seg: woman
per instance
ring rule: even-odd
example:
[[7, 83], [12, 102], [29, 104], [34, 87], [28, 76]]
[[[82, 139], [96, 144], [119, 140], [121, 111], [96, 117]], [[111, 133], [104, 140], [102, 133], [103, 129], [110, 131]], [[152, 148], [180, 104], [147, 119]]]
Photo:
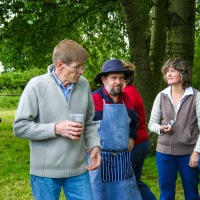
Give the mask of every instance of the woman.
[[158, 139], [156, 151], [156, 162], [157, 166], [161, 200], [171, 200], [175, 199], [175, 193], [177, 174], [179, 172], [184, 190], [185, 200], [194, 200], [199, 199], [198, 190], [199, 176], [199, 172], [197, 167], [198, 163], [198, 157], [200, 150], [200, 141], [198, 140], [200, 123], [200, 93], [195, 89], [191, 87], [192, 75], [192, 69], [189, 63], [181, 58], [172, 58], [167, 61], [162, 68], [162, 72], [165, 80], [169, 86], [158, 94], [154, 102], [148, 127], [150, 131], [158, 134]]

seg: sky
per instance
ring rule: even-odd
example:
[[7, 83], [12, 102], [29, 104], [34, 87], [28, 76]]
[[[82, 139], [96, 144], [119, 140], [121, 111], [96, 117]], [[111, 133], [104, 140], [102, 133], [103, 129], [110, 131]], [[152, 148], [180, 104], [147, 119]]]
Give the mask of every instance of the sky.
[[3, 67], [1, 61], [0, 64], [0, 74], [3, 70]]

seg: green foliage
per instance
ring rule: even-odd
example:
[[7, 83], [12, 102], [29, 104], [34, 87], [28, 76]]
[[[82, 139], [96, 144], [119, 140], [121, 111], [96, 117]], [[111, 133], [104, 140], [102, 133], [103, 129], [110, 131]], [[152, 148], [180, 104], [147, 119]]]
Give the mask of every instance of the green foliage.
[[12, 96], [13, 95], [9, 96], [5, 94], [6, 95], [2, 96], [4, 95], [0, 96], [0, 109], [4, 110], [15, 109], [16, 109], [20, 98], [20, 95]]
[[4, 93], [19, 94], [21, 93], [28, 82], [31, 78], [41, 74], [45, 73], [45, 70], [43, 69], [34, 68], [32, 69], [26, 70], [22, 72], [21, 71], [15, 72], [9, 72], [2, 74], [0, 74], [0, 93]]
[[[93, 81], [95, 75], [99, 72], [104, 61], [111, 58], [117, 58], [130, 60], [130, 53], [125, 38], [128, 38], [127, 32], [121, 6], [120, 1], [106, 0], [94, 0], [74, 1], [68, 0], [64, 1], [58, 0], [46, 1], [34, 0], [36, 1], [22, 0], [3, 0], [0, 4], [0, 18], [2, 27], [0, 30], [0, 37], [1, 41], [0, 46], [0, 60], [3, 64], [6, 71], [7, 72], [14, 69], [16, 73], [33, 68], [42, 68], [45, 70], [48, 65], [51, 64], [51, 56], [54, 46], [61, 40], [65, 38], [74, 39], [85, 47], [90, 52], [90, 57], [87, 63], [89, 67], [85, 73], [86, 78], [88, 78], [92, 88], [96, 88], [97, 86]], [[139, 12], [145, 12], [146, 4], [150, 1], [140, 0], [138, 2], [144, 10], [139, 9]], [[24, 85], [14, 86], [13, 90], [23, 89]], [[194, 84], [198, 86], [198, 77], [194, 77]], [[198, 56], [195, 65], [197, 68], [196, 72], [198, 72]], [[197, 9], [199, 9], [199, 1], [197, 1]], [[143, 41], [136, 41], [136, 43], [140, 43]]]
[[[200, 77], [199, 79], [200, 75], [200, 30], [200, 26], [199, 21], [200, 23], [199, 16], [200, 18], [199, 14], [197, 14], [196, 17], [196, 32], [195, 47], [195, 51], [193, 67], [193, 73], [192, 86], [197, 89], [199, 90], [200, 88]], [[197, 9], [198, 13], [200, 11], [199, 3], [196, 5], [198, 6]]]
[[[99, 1], [95, 5], [95, 1], [76, 2], [70, 1], [50, 1], [52, 3], [36, 1], [32, 2], [28, 1], [21, 1], [19, 5], [21, 6], [22, 12], [16, 9], [17, 5], [12, 3], [12, 12], [17, 15], [8, 23], [4, 23], [4, 27], [0, 31], [0, 37], [2, 37], [2, 41], [0, 45], [0, 59], [4, 66], [5, 70], [9, 72], [11, 69], [15, 69], [13, 79], [18, 77], [18, 71], [22, 71], [37, 67], [39, 66], [44, 69], [51, 63], [51, 56], [54, 46], [61, 40], [65, 38], [73, 39], [83, 45], [88, 51], [90, 55], [87, 65], [89, 65], [84, 75], [89, 81], [93, 91], [97, 86], [93, 81], [95, 75], [100, 71], [103, 62], [111, 58], [130, 59], [130, 54], [124, 37], [127, 36], [125, 25], [122, 19], [122, 14], [120, 4], [118, 1]], [[23, 90], [25, 81], [30, 78], [28, 75], [27, 79], [24, 76], [24, 81], [13, 81], [14, 86], [12, 90]], [[0, 90], [12, 89], [8, 84], [1, 86], [3, 79], [0, 83]], [[11, 75], [9, 74], [4, 80], [7, 78], [8, 83]], [[3, 11], [7, 12], [6, 7]]]
[[193, 69], [193, 73], [192, 86], [197, 89], [200, 90], [200, 41], [197, 41], [195, 56]]
[[[0, 45], [0, 59], [2, 62], [6, 71], [9, 71], [10, 69], [23, 70], [33, 67], [41, 66], [44, 68], [51, 63], [51, 54], [55, 45], [61, 40], [65, 38], [73, 39], [83, 45], [90, 53], [89, 69], [94, 73], [100, 69], [100, 67], [104, 61], [113, 57], [126, 57], [129, 52], [124, 37], [126, 35], [126, 31], [122, 16], [120, 4], [118, 1], [89, 1], [56, 1], [33, 1], [2, 1], [2, 11], [7, 14], [1, 16], [2, 22], [4, 25], [0, 30], [0, 37], [2, 41]], [[9, 12], [14, 14], [9, 23], [4, 19], [9, 17]], [[87, 72], [86, 76], [91, 75], [91, 72]], [[10, 6], [6, 6], [8, 2], [10, 2]]]
[[193, 80], [192, 84], [196, 89], [200, 90], [200, 77], [199, 79], [200, 75], [200, 15], [197, 13], [200, 13], [200, 1], [198, 0], [197, 3], [197, 7], [196, 24], [196, 31], [195, 48], [194, 62], [193, 69]]

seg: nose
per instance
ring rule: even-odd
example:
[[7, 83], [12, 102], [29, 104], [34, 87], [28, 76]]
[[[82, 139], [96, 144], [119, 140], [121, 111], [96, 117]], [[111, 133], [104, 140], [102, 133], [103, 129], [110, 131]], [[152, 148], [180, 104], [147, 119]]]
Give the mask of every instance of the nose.
[[117, 85], [118, 84], [122, 83], [121, 82], [121, 81], [118, 77], [116, 80]]
[[169, 70], [166, 74], [166, 76], [170, 76], [171, 74], [171, 72]]

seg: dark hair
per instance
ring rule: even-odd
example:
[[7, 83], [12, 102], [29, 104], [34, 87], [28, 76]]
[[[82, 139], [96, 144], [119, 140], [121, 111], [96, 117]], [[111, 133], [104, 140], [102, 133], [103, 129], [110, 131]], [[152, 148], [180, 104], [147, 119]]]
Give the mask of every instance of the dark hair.
[[136, 68], [134, 64], [128, 61], [122, 61], [122, 63], [125, 69], [128, 70], [133, 71], [133, 75], [132, 75], [126, 79], [125, 78], [126, 84], [126, 85], [130, 85], [133, 84], [134, 76], [135, 68]]
[[172, 58], [168, 60], [167, 60], [163, 66], [161, 70], [164, 79], [166, 83], [167, 82], [166, 77], [167, 70], [171, 67], [179, 72], [180, 74], [181, 79], [183, 83], [183, 88], [187, 88], [187, 87], [191, 86], [192, 80], [192, 76], [193, 76], [192, 72], [192, 68], [190, 62], [185, 60], [182, 58]]

